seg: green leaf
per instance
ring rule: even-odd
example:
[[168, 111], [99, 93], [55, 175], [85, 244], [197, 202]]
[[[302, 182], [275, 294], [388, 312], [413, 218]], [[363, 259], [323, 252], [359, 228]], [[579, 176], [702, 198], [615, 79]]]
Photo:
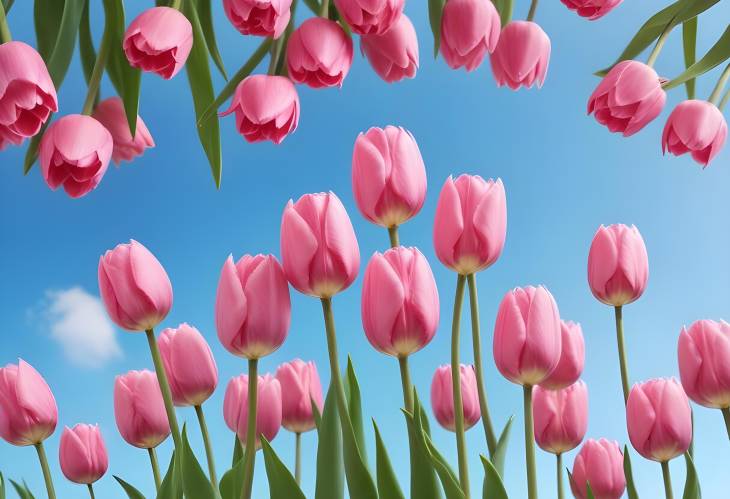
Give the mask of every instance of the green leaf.
[[441, 21], [443, 9], [445, 4], [445, 0], [428, 0], [429, 18], [432, 34], [433, 32], [434, 46], [434, 57], [438, 56], [440, 46], [441, 26]]
[[173, 451], [168, 467], [167, 471], [164, 477], [159, 491], [157, 495], [157, 499], [181, 499], [183, 496], [183, 492], [180, 479], [179, 478], [181, 471], [181, 463], [175, 451]]
[[182, 461], [181, 465], [183, 488], [186, 497], [199, 499], [216, 499], [216, 494], [206, 474], [198, 462], [188, 440], [186, 426], [183, 424], [182, 437]]
[[79, 52], [85, 79], [88, 85], [96, 59], [96, 52], [93, 43], [90, 24], [89, 13], [89, 0], [85, 0], [79, 27]]
[[368, 499], [377, 498], [377, 491], [375, 483], [371, 475], [358, 443], [356, 434], [348, 410], [348, 414], [340, 414], [340, 419], [342, 430], [343, 453], [345, 469], [345, 476], [347, 481], [349, 494], [351, 499]]
[[217, 45], [212, 16], [211, 0], [196, 0], [196, 7], [201, 26], [205, 35], [206, 45], [210, 55], [224, 79], [228, 79], [224, 65]]
[[701, 499], [701, 493], [699, 481], [696, 469], [690, 453], [686, 452], [684, 456], [686, 464], [686, 479], [682, 499]]
[[[698, 18], [695, 17], [684, 22], [682, 26], [683, 42], [683, 49], [685, 68], [688, 68], [696, 62], [696, 43], [698, 22]], [[695, 95], [695, 79], [691, 79], [685, 82], [686, 90], [688, 99], [694, 99]]]
[[5, 499], [6, 495], [5, 490], [5, 481], [2, 473], [0, 471], [0, 499]]
[[347, 398], [347, 402], [348, 410], [358, 448], [363, 460], [367, 461], [365, 442], [361, 398], [359, 384], [357, 380], [351, 358], [348, 354], [348, 358], [345, 381], [345, 391]]
[[26, 175], [30, 171], [38, 156], [38, 151], [41, 140], [46, 130], [52, 121], [52, 117], [41, 126], [38, 134], [30, 138], [28, 147], [24, 159], [23, 174]]
[[113, 477], [119, 484], [123, 489], [129, 499], [145, 499], [145, 497], [140, 491], [130, 484], [121, 478], [113, 474]]
[[222, 499], [240, 499], [241, 491], [243, 487], [243, 479], [245, 464], [244, 459], [241, 457], [233, 466], [233, 467], [224, 474], [220, 481], [219, 488]]
[[314, 403], [313, 408], [317, 425], [318, 442], [317, 453], [317, 468], [315, 494], [315, 499], [344, 499], [344, 476], [342, 446], [342, 436], [334, 386], [330, 385], [325, 401], [321, 417]]
[[376, 439], [376, 465], [378, 494], [380, 499], [405, 499], [402, 491], [400, 487], [385, 446], [374, 418], [372, 421]]
[[38, 51], [44, 60], [48, 62], [56, 44], [61, 21], [64, 12], [65, 0], [35, 0], [34, 5], [34, 24], [37, 42]]
[[719, 39], [700, 60], [693, 64], [678, 76], [662, 86], [667, 91], [668, 90], [697, 77], [714, 68], [725, 61], [730, 57], [730, 26], [728, 26]]
[[483, 493], [483, 499], [508, 499], [508, 495], [499, 473], [495, 466], [487, 458], [482, 455], [480, 455], [481, 460], [485, 471], [485, 475]]
[[586, 499], [595, 499], [592, 489], [589, 482], [586, 482]]
[[632, 467], [630, 457], [629, 450], [627, 445], [625, 445], [623, 455], [623, 463], [624, 473], [626, 481], [626, 489], [627, 495], [629, 499], [639, 499], [633, 477]]
[[11, 9], [14, 4], [14, 0], [3, 0], [4, 9], [7, 16], [7, 13], [8, 15]]
[[514, 416], [510, 416], [501, 433], [495, 448], [494, 454], [491, 459], [491, 461], [498, 473], [500, 477], [504, 477], [504, 469], [506, 452], [508, 445], [511, 427], [514, 420]]
[[261, 441], [265, 464], [266, 471], [268, 479], [271, 499], [306, 499], [294, 477], [277, 455], [266, 439], [262, 436]]
[[321, 7], [318, 1], [319, 0], [303, 0], [304, 2], [307, 6], [312, 12], [313, 13], [318, 16], [321, 9]]
[[[60, 88], [69, 66], [72, 58], [83, 7], [86, 0], [65, 0], [63, 11], [60, 17], [60, 23], [57, 30], [52, 51], [46, 60], [49, 73], [58, 92]], [[56, 0], [48, 0], [41, 2], [35, 2], [44, 4], [53, 3], [61, 3]], [[51, 16], [46, 10], [41, 13], [42, 17]], [[57, 10], [57, 6], [51, 9], [50, 12]], [[50, 36], [47, 34], [42, 37], [50, 39]]]
[[11, 479], [8, 479], [18, 495], [20, 499], [35, 499], [34, 495], [30, 491], [25, 481], [21, 484]]
[[441, 499], [440, 485], [422, 434], [430, 435], [430, 429], [427, 415], [421, 404], [415, 386], [413, 391], [415, 416], [404, 410], [408, 430], [410, 449], [411, 475], [411, 498], [417, 498]]
[[235, 466], [244, 456], [244, 450], [240, 440], [237, 434], [234, 434], [234, 449], [232, 457], [232, 466]]
[[423, 434], [432, 462], [442, 484], [447, 499], [464, 499], [465, 495], [460, 486], [458, 479], [446, 460], [440, 453], [427, 435]]
[[510, 21], [512, 17], [513, 11], [513, 0], [494, 0], [494, 4], [497, 10], [500, 15], [501, 25], [503, 27], [507, 25]]

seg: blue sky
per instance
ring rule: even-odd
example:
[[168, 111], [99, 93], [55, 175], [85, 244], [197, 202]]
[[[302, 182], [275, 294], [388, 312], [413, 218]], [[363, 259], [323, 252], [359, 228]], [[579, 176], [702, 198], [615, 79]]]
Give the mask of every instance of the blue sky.
[[[637, 224], [645, 239], [650, 259], [650, 281], [644, 297], [624, 310], [632, 382], [677, 374], [676, 343], [681, 326], [700, 318], [727, 319], [730, 291], [729, 224], [730, 147], [704, 172], [688, 158], [661, 157], [660, 140], [662, 125], [671, 108], [684, 97], [683, 89], [672, 90], [662, 116], [629, 140], [609, 133], [584, 114], [587, 98], [598, 81], [591, 72], [611, 62], [643, 20], [659, 6], [650, 2], [626, 2], [599, 22], [585, 22], [556, 1], [541, 4], [536, 18], [552, 40], [552, 57], [544, 89], [515, 92], [495, 87], [487, 61], [474, 73], [449, 70], [442, 59], [434, 60], [426, 7], [413, 0], [405, 7], [420, 37], [421, 65], [416, 79], [392, 85], [382, 82], [358, 53], [343, 88], [320, 91], [299, 87], [302, 111], [299, 129], [280, 146], [247, 143], [236, 133], [233, 116], [221, 120], [224, 162], [222, 189], [216, 191], [197, 139], [186, 77], [182, 73], [169, 82], [144, 74], [140, 110], [158, 146], [133, 163], [110, 169], [98, 189], [79, 201], [48, 189], [37, 168], [22, 177], [23, 147], [3, 151], [0, 184], [1, 365], [24, 357], [46, 377], [59, 403], [59, 428], [47, 443], [59, 497], [85, 497], [85, 490], [62, 479], [56, 456], [62, 425], [99, 422], [110, 451], [110, 473], [97, 484], [98, 497], [122, 497], [110, 474], [118, 474], [149, 494], [153, 488], [146, 452], [127, 446], [116, 431], [111, 393], [115, 374], [152, 366], [144, 337], [115, 329], [94, 313], [98, 255], [132, 237], [149, 247], [166, 267], [175, 289], [174, 306], [164, 325], [195, 324], [209, 340], [220, 369], [221, 386], [206, 405], [220, 475], [229, 461], [233, 438], [221, 416], [226, 381], [245, 370], [245, 362], [227, 353], [215, 337], [213, 307], [220, 268], [228, 254], [279, 252], [279, 220], [287, 199], [309, 192], [332, 190], [344, 200], [358, 235], [363, 262], [389, 242], [385, 230], [367, 223], [356, 210], [350, 184], [351, 149], [357, 133], [371, 126], [402, 125], [415, 134], [427, 166], [429, 193], [421, 214], [401, 229], [401, 242], [419, 247], [431, 262], [441, 292], [441, 324], [434, 342], [411, 359], [414, 381], [427, 400], [432, 372], [449, 359], [449, 335], [455, 276], [437, 263], [432, 246], [432, 223], [438, 193], [447, 175], [466, 172], [504, 179], [508, 203], [508, 235], [503, 257], [491, 268], [478, 275], [484, 351], [490, 353], [493, 323], [500, 298], [510, 287], [543, 283], [555, 294], [563, 317], [582, 323], [586, 339], [585, 379], [590, 391], [589, 437], [627, 441], [611, 309], [593, 299], [586, 282], [586, 257], [591, 239], [598, 225], [619, 222]], [[341, 359], [350, 351], [361, 383], [366, 415], [377, 420], [402, 483], [407, 490], [408, 457], [396, 361], [372, 350], [362, 331], [359, 314], [361, 279], [335, 299]], [[329, 379], [320, 304], [293, 291], [293, 320], [289, 338], [279, 351], [261, 361], [264, 373], [295, 357], [318, 362], [324, 383]], [[502, 378], [487, 354], [486, 379], [494, 419], [500, 427], [512, 413], [517, 417], [507, 459], [506, 484], [512, 498], [526, 497], [520, 389]], [[730, 475], [715, 472], [730, 451], [719, 411], [696, 407], [696, 458], [705, 497], [717, 497], [730, 487]], [[34, 451], [0, 442], [0, 469], [14, 479], [24, 478], [40, 497], [43, 486]], [[216, 0], [214, 16], [224, 60], [232, 74], [259, 42], [234, 31]], [[86, 90], [76, 59], [58, 96], [62, 113], [80, 112]], [[723, 31], [730, 7], [724, 2], [700, 19], [699, 51], [704, 52]], [[662, 495], [660, 466], [634, 457], [635, 478], [643, 498]], [[31, 2], [18, 2], [8, 18], [15, 38], [34, 44]], [[671, 77], [682, 71], [680, 36], [674, 33], [656, 64], [660, 74]], [[554, 457], [537, 450], [541, 498], [554, 496]], [[486, 450], [479, 424], [467, 434], [474, 491], [482, 478], [477, 454]], [[315, 434], [304, 436], [303, 488], [308, 495], [314, 490]], [[273, 445], [285, 462], [293, 463], [294, 436], [282, 430]], [[433, 432], [436, 445], [455, 463], [454, 436], [439, 428]], [[192, 410], [183, 409], [178, 417], [190, 423], [192, 443], [203, 450]], [[259, 459], [253, 496], [266, 497], [265, 473]], [[715, 71], [698, 83], [698, 96], [706, 98], [719, 74]], [[677, 491], [682, 489], [684, 464], [680, 459], [671, 465]], [[470, 362], [469, 331], [464, 327], [463, 359]], [[515, 17], [526, 16], [527, 2], [516, 2]], [[172, 443], [168, 441], [158, 450], [166, 463]], [[93, 12], [96, 36], [101, 28], [100, 12]], [[131, 19], [143, 6], [129, 2]], [[78, 336], [83, 337], [84, 351], [73, 345]], [[107, 80], [102, 85], [104, 96], [112, 94]], [[86, 313], [73, 316], [80, 300]], [[371, 458], [373, 434], [368, 432]], [[571, 467], [574, 451], [565, 461]]]

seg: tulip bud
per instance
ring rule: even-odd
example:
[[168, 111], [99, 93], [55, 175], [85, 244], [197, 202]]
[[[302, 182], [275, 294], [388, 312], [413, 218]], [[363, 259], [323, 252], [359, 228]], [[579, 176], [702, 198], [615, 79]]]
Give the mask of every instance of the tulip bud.
[[679, 156], [689, 152], [694, 160], [705, 168], [721, 150], [727, 137], [728, 127], [722, 112], [712, 103], [702, 100], [687, 100], [680, 103], [672, 112], [666, 122], [662, 136], [662, 149], [663, 153], [669, 152], [675, 156]]
[[388, 31], [380, 35], [364, 35], [361, 39], [361, 51], [367, 58], [374, 70], [384, 81], [391, 83], [399, 81], [405, 78], [411, 78], [415, 77], [419, 64], [419, 54], [418, 41], [415, 29], [408, 17], [403, 14]]
[[108, 250], [100, 259], [98, 270], [98, 277], [100, 293], [110, 317], [118, 326], [131, 331], [144, 331], [155, 327], [166, 317], [172, 305], [173, 294], [171, 284], [167, 274], [161, 264], [149, 250], [137, 241], [131, 239], [130, 243], [117, 245], [113, 250]]
[[536, 385], [533, 390], [533, 411], [535, 439], [540, 448], [547, 452], [559, 454], [569, 451], [577, 447], [583, 439], [587, 430], [588, 414], [588, 391], [584, 382], [580, 380], [566, 388], [555, 390], [546, 389]]
[[464, 66], [467, 71], [475, 70], [481, 63], [485, 55], [494, 51], [497, 45], [500, 34], [501, 23], [499, 14], [491, 1], [475, 0], [448, 0], [443, 8], [441, 23], [440, 50], [446, 63], [454, 70]]
[[[431, 386], [431, 403], [434, 416], [441, 426], [450, 431], [455, 431], [454, 397], [451, 369], [451, 365], [441, 365], [434, 373]], [[474, 426], [480, 419], [481, 415], [479, 404], [475, 372], [473, 366], [460, 364], [460, 375], [464, 421], [464, 429], [467, 430]]]
[[506, 85], [515, 91], [522, 86], [529, 88], [536, 83], [538, 88], [542, 87], [548, 70], [551, 48], [551, 43], [548, 36], [537, 23], [529, 21], [511, 21], [502, 31], [496, 48], [490, 59], [494, 77], [499, 87]]
[[181, 323], [177, 329], [167, 327], [160, 335], [157, 340], [160, 352], [171, 390], [173, 401], [176, 406], [199, 406], [210, 397], [215, 390], [218, 382], [218, 372], [215, 360], [209, 346], [199, 331], [185, 323]]
[[595, 20], [601, 18], [620, 4], [624, 0], [561, 0], [562, 3], [571, 10], [576, 12], [580, 16], [590, 20]]
[[696, 403], [706, 407], [724, 409], [730, 408], [730, 350], [730, 324], [724, 321], [717, 322], [708, 320], [695, 321], [689, 328], [683, 328], [680, 334], [678, 348], [679, 371], [682, 384], [687, 395]]
[[341, 87], [344, 79], [349, 71], [353, 57], [353, 46], [352, 41], [339, 24], [334, 21], [320, 17], [309, 17], [290, 36], [287, 46], [286, 56], [289, 77], [296, 83], [304, 83], [313, 88], [332, 87]]
[[647, 284], [649, 271], [648, 257], [645, 245], [640, 233], [635, 226], [628, 226], [621, 224], [607, 226], [600, 226], [592, 241], [588, 258], [588, 280], [593, 295], [600, 301], [608, 305], [621, 306], [637, 300], [643, 293]]
[[549, 376], [539, 385], [550, 390], [556, 390], [568, 387], [574, 384], [580, 377], [583, 371], [585, 358], [585, 353], [584, 340], [580, 324], [575, 323], [571, 321], [561, 321], [561, 352], [560, 359], [557, 366]]
[[289, 23], [291, 15], [290, 11], [292, 0], [223, 0], [223, 7], [226, 15], [235, 28], [242, 34], [276, 38], [280, 37]]
[[138, 114], [136, 122], [136, 130], [134, 139], [131, 135], [122, 100], [118, 97], [111, 97], [100, 102], [94, 111], [92, 117], [101, 123], [111, 134], [113, 141], [112, 159], [117, 165], [122, 161], [130, 161], [143, 153], [144, 149], [155, 146], [153, 139], [142, 118]]
[[61, 436], [59, 451], [59, 459], [62, 472], [67, 479], [77, 484], [91, 484], [99, 480], [106, 472], [108, 468], [108, 457], [107, 450], [98, 425], [78, 424], [72, 428], [66, 427]]
[[335, 4], [337, 9], [353, 32], [360, 35], [381, 35], [391, 30], [400, 17], [406, 0], [335, 0]]
[[124, 440], [135, 447], [148, 449], [156, 447], [170, 435], [170, 428], [160, 387], [155, 373], [148, 370], [141, 371], [131, 371], [124, 375], [117, 376], [115, 380], [114, 393], [114, 408], [116, 424], [120, 433]]
[[[257, 386], [256, 442], [255, 440], [256, 449], [261, 449], [260, 435], [264, 436], [268, 441], [272, 441], [279, 431], [282, 421], [282, 397], [281, 388], [278, 380], [269, 374], [258, 377]], [[226, 389], [223, 408], [225, 422], [232, 431], [236, 432], [242, 444], [246, 445], [248, 412], [248, 376], [244, 374], [231, 379]]]
[[290, 362], [281, 364], [276, 371], [276, 379], [280, 382], [282, 403], [282, 425], [288, 430], [295, 433], [301, 433], [309, 431], [315, 428], [315, 423], [312, 407], [313, 402], [321, 414], [323, 410], [323, 399], [322, 388], [315, 362], [305, 362], [297, 358]]
[[55, 399], [48, 385], [41, 375], [28, 363], [19, 358], [18, 365], [9, 364], [0, 369], [0, 438], [13, 445], [20, 446], [34, 445], [42, 442], [54, 432], [58, 419], [58, 412]]
[[281, 251], [284, 269], [287, 279], [296, 289], [305, 294], [322, 298], [329, 298], [350, 286], [356, 277], [359, 269], [360, 255], [356, 236], [347, 212], [338, 197], [333, 192], [327, 193], [305, 194], [295, 204], [290, 200], [284, 211], [281, 227]]
[[574, 461], [570, 484], [572, 492], [577, 499], [587, 499], [587, 488], [589, 483], [594, 497], [602, 499], [620, 499], [623, 495], [626, 485], [623, 464], [623, 455], [617, 443], [602, 438], [599, 440], [587, 439]]

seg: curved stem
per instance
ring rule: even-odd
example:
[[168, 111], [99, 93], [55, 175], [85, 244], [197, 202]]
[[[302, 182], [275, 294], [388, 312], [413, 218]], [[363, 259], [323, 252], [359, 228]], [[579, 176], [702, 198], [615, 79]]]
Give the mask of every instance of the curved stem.
[[458, 274], [453, 311], [452, 328], [451, 357], [452, 391], [453, 389], [453, 402], [455, 421], [455, 433], [457, 446], [459, 470], [460, 484], [466, 498], [469, 499], [470, 495], [469, 488], [468, 465], [467, 459], [462, 396], [461, 388], [459, 350], [460, 323], [460, 319], [464, 295], [464, 287], [466, 278], [464, 275]]
[[717, 106], [721, 112], [730, 99], [730, 90], [728, 90], [725, 94]]
[[620, 306], [614, 307], [618, 349], [623, 393], [625, 405], [627, 402], [630, 390], [628, 370], [623, 328], [622, 307]]
[[170, 2], [170, 7], [174, 9], [179, 10], [181, 9], [182, 1], [183, 0], [172, 0], [171, 4]]
[[297, 484], [300, 485], [301, 483], [301, 433], [298, 431], [295, 435], [295, 479]]
[[535, 454], [535, 448], [534, 429], [532, 405], [532, 385], [524, 385], [523, 390], [524, 426], [526, 464], [528, 487], [528, 499], [537, 499], [538, 495], [537, 488], [537, 480]]
[[730, 438], [730, 409], [728, 408], [723, 408], [721, 410], [724, 420], [729, 440]]
[[408, 356], [398, 358], [399, 363], [405, 409], [409, 412], [413, 414], [413, 392], [408, 361]]
[[[337, 351], [336, 332], [333, 312], [331, 298], [321, 298], [321, 302], [324, 316], [331, 376], [331, 382], [334, 385], [339, 414], [344, 427], [350, 426], [349, 418], [349, 414], [347, 409], [346, 398], [340, 370]], [[347, 422], [347, 426], [343, 423]]]
[[256, 442], [257, 399], [258, 377], [258, 359], [248, 359], [248, 400], [246, 441], [244, 457], [244, 478], [241, 499], [249, 499], [251, 496], [253, 477], [255, 466]]
[[40, 442], [34, 445], [37, 452], [39, 461], [41, 466], [44, 479], [49, 499], [54, 499], [56, 498], [54, 486], [52, 481], [52, 477], [44, 447], [43, 442]]
[[529, 21], [533, 21], [533, 20], [535, 16], [538, 4], [538, 0], [532, 0], [531, 3], [527, 18], [526, 20]]
[[668, 461], [661, 462], [661, 466], [663, 477], [665, 491], [665, 495], [666, 499], [673, 499], [673, 495], [669, 465]]
[[322, 0], [321, 8], [320, 11], [319, 16], [324, 18], [328, 18], [329, 16], [329, 0]]
[[204, 443], [209, 472], [209, 477], [214, 490], [218, 496], [218, 483], [214, 460], [214, 456], [212, 448], [207, 425], [202, 407], [202, 406], [196, 404], [195, 409]]
[[95, 494], [93, 488], [93, 486], [90, 482], [87, 486], [90, 498], [91, 499], [95, 499]]
[[653, 67], [654, 64], [666, 41], [669, 34], [675, 25], [671, 21], [665, 28], [659, 37], [647, 60], [647, 66]]
[[155, 486], [158, 493], [161, 486], [161, 478], [158, 461], [157, 459], [156, 452], [154, 448], [147, 448], [148, 452], [154, 479]]
[[557, 495], [558, 499], [564, 499], [564, 483], [563, 474], [564, 476], [563, 466], [562, 453], [558, 453], [556, 456], [556, 469], [557, 475], [556, 473], [557, 487]]
[[391, 227], [388, 227], [388, 231], [390, 242], [390, 243], [391, 249], [400, 245], [399, 241], [398, 228], [398, 227], [399, 226], [395, 225]]
[[12, 41], [12, 38], [8, 23], [7, 21], [5, 9], [1, 0], [0, 2], [0, 44]]
[[162, 394], [169, 423], [176, 450], [181, 448], [180, 444], [181, 440], [179, 428], [172, 399], [172, 396], [166, 372], [163, 365], [153, 329], [151, 328], [146, 331], [149, 346], [155, 369]]
[[709, 102], [717, 105], [720, 98], [721, 94], [724, 89], [727, 82], [730, 77], [730, 64], [728, 64], [721, 75], [716, 84], [711, 94], [708, 99]]
[[283, 48], [283, 43], [286, 36], [282, 35], [272, 43], [270, 50], [270, 60], [268, 70], [268, 75], [275, 75], [279, 59]]
[[106, 65], [110, 49], [110, 34], [108, 29], [105, 29], [92, 72], [88, 84], [88, 89], [82, 111], [82, 114], [89, 115], [93, 112], [94, 105], [101, 81]]

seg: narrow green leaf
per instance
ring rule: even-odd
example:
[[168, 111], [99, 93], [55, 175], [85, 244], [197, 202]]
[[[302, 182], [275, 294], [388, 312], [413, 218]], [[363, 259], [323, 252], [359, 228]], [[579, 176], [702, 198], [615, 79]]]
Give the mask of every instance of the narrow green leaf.
[[315, 417], [318, 421], [317, 426], [318, 442], [317, 453], [317, 468], [315, 494], [315, 499], [344, 499], [344, 474], [342, 448], [342, 436], [334, 387], [330, 385], [325, 401], [321, 417], [314, 403]]
[[483, 499], [508, 499], [508, 495], [499, 473], [495, 466], [487, 458], [482, 455], [480, 455], [481, 460], [485, 471], [485, 475], [483, 493]]
[[[684, 22], [682, 27], [683, 41], [683, 49], [685, 68], [688, 68], [694, 64], [696, 60], [696, 42], [697, 36], [698, 18], [695, 17]], [[695, 79], [690, 79], [685, 82], [685, 85], [688, 99], [694, 99], [695, 95]]]
[[0, 471], [0, 499], [5, 499], [6, 495], [5, 490], [5, 481], [2, 473]]
[[700, 60], [693, 64], [678, 76], [662, 86], [666, 90], [671, 89], [699, 76], [721, 64], [730, 57], [730, 26], [728, 26], [719, 39]]
[[353, 364], [350, 356], [348, 355], [347, 367], [345, 381], [345, 390], [347, 397], [347, 403], [348, 409], [352, 423], [355, 438], [363, 460], [367, 461], [366, 452], [361, 397], [359, 386], [355, 373]]
[[306, 499], [292, 474], [277, 455], [266, 439], [262, 436], [261, 441], [265, 464], [266, 471], [268, 479], [271, 499]]
[[586, 499], [595, 499], [592, 489], [589, 482], [587, 482], [586, 485]]
[[163, 478], [160, 489], [157, 495], [157, 499], [180, 499], [183, 497], [183, 493], [181, 481], [179, 478], [181, 473], [181, 461], [177, 456], [176, 452], [173, 450], [166, 474]]
[[121, 478], [113, 474], [113, 477], [119, 484], [123, 489], [129, 499], [145, 499], [145, 497], [140, 491], [130, 484]]
[[6, 13], [6, 15], [8, 15], [11, 9], [14, 4], [14, 0], [3, 0], [4, 9]]
[[89, 13], [89, 0], [85, 0], [79, 27], [79, 52], [85, 79], [88, 85], [96, 59], [96, 53], [93, 42], [90, 24]]
[[182, 437], [182, 464], [181, 468], [182, 474], [183, 490], [186, 497], [199, 499], [216, 499], [216, 494], [206, 474], [203, 470], [193, 452], [188, 440], [186, 426], [183, 424]]
[[318, 0], [303, 0], [304, 2], [307, 6], [312, 12], [313, 13], [318, 16], [321, 9], [321, 6]]
[[64, 10], [65, 0], [34, 0], [34, 24], [37, 42], [38, 51], [44, 60], [48, 62], [56, 44], [57, 39]]
[[513, 11], [513, 0], [494, 0], [494, 4], [497, 10], [500, 15], [501, 25], [503, 27], [507, 25], [510, 21], [512, 17]]
[[445, 0], [428, 0], [429, 19], [434, 41], [434, 57], [438, 56], [440, 46], [441, 26], [441, 21], [443, 9], [445, 4]]
[[[72, 58], [82, 12], [85, 0], [65, 0], [64, 6], [53, 49], [47, 60], [47, 68], [57, 90], [60, 88], [69, 66]], [[48, 16], [48, 12], [43, 12], [42, 16]]]
[[22, 484], [20, 484], [11, 479], [8, 479], [18, 495], [20, 499], [35, 499], [34, 495], [33, 495], [24, 480]]
[[500, 477], [504, 477], [504, 470], [506, 451], [508, 446], [511, 427], [514, 420], [514, 416], [510, 416], [501, 433], [496, 446], [494, 454], [492, 457], [491, 461], [498, 473]]
[[379, 499], [405, 499], [392, 466], [390, 459], [375, 420], [372, 420], [376, 439], [376, 467], [378, 491]]
[[686, 479], [682, 499], [701, 499], [701, 494], [700, 485], [696, 469], [690, 453], [686, 452], [684, 456], [686, 464]]
[[424, 440], [423, 434], [430, 436], [430, 427], [427, 415], [419, 399], [415, 386], [413, 390], [415, 417], [403, 409], [408, 429], [410, 449], [411, 474], [410, 489], [412, 498], [420, 497], [432, 499], [438, 499], [442, 497], [438, 478]]
[[217, 44], [214, 27], [212, 19], [212, 15], [211, 0], [196, 0], [196, 7], [205, 38], [207, 47], [210, 55], [224, 79], [228, 79], [227, 75]]
[[424, 438], [435, 469], [440, 479], [447, 499], [464, 499], [465, 495], [460, 486], [456, 475], [449, 465], [445, 458], [439, 452], [428, 436], [424, 434]]
[[52, 121], [52, 117], [51, 116], [48, 121], [42, 125], [38, 133], [34, 136], [30, 138], [24, 159], [23, 174], [27, 175], [32, 168], [38, 156], [38, 151], [41, 140], [46, 130]]
[[237, 434], [234, 434], [234, 448], [232, 458], [232, 466], [234, 466], [243, 458], [244, 454], [244, 450], [240, 440]]
[[219, 484], [219, 489], [222, 499], [240, 499], [241, 492], [243, 485], [243, 479], [245, 464], [244, 460], [241, 458], [222, 477]]
[[629, 451], [627, 445], [625, 445], [623, 454], [624, 458], [623, 463], [624, 473], [626, 481], [626, 489], [627, 495], [629, 499], [639, 499], [639, 498], [634, 481], [632, 468]]

